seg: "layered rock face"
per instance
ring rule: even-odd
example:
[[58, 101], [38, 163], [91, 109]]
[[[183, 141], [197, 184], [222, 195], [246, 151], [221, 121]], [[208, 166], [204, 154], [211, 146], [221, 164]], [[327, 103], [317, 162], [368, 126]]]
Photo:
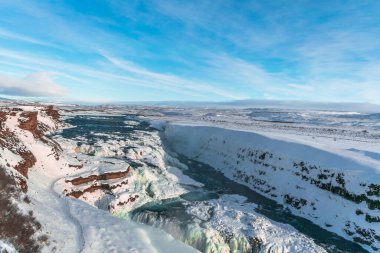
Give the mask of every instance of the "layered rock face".
[[123, 136], [117, 137], [110, 134], [109, 135], [98, 133], [94, 136], [99, 136], [105, 138], [99, 138], [96, 142], [82, 139], [78, 142], [68, 139], [58, 139], [62, 143], [66, 143], [65, 146], [68, 155], [81, 163], [68, 165], [76, 169], [76, 173], [66, 177], [58, 182], [59, 188], [66, 196], [77, 198], [97, 207], [107, 210], [119, 216], [126, 216], [128, 212], [149, 202], [169, 198], [177, 197], [186, 191], [175, 179], [169, 172], [167, 168], [167, 161], [170, 160], [177, 164], [176, 159], [166, 154], [162, 147], [160, 139], [157, 133], [150, 133], [142, 131], [133, 131], [130, 136]]
[[71, 190], [65, 189], [64, 192], [67, 196], [71, 196], [77, 198], [81, 197], [87, 193], [92, 193], [99, 190], [107, 194], [114, 195], [116, 190], [128, 184], [128, 179], [132, 173], [132, 168], [128, 165], [124, 168], [119, 171], [109, 171], [100, 169], [96, 170], [92, 170], [91, 172], [87, 173], [86, 172], [75, 177], [66, 179], [65, 183], [72, 185], [67, 187]]

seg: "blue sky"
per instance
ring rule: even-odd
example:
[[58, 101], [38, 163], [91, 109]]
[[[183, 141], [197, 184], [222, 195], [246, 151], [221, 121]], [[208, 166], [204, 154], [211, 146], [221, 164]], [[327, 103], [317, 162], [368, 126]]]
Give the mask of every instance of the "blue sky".
[[226, 0], [204, 1], [155, 0], [147, 1], [100, 1], [96, 0], [36, 1], [2, 0], [0, 4], [0, 93], [5, 95], [52, 99], [62, 101], [107, 102], [118, 101], [161, 101], [170, 100], [217, 101], [243, 99], [272, 99], [347, 102], [363, 102], [380, 103], [380, 1], [246, 1]]

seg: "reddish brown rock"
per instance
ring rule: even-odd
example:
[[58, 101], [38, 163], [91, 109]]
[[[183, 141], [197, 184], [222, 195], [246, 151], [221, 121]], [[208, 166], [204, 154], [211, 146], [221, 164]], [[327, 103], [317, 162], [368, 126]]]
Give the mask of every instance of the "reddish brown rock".
[[6, 121], [6, 119], [7, 113], [4, 111], [0, 111], [0, 122], [2, 123]]
[[29, 151], [21, 151], [18, 153], [23, 159], [23, 161], [22, 161], [14, 167], [14, 168], [24, 176], [27, 178], [28, 178], [28, 172], [29, 168], [33, 167], [37, 161], [34, 155]]
[[28, 169], [33, 166], [36, 162], [36, 158], [34, 156], [21, 142], [13, 132], [12, 132], [7, 128], [1, 128], [0, 131], [0, 146], [4, 148], [9, 150], [15, 154], [20, 155], [23, 160], [18, 164], [14, 167], [14, 168], [24, 176], [27, 177], [28, 175]]
[[45, 137], [44, 133], [49, 131], [50, 130], [47, 126], [43, 124], [38, 122], [38, 112], [24, 112], [19, 116], [21, 116], [19, 120], [19, 127], [24, 130], [30, 131], [36, 139], [38, 139], [52, 148], [52, 151], [56, 160], [59, 160], [59, 155], [62, 150], [61, 146], [55, 141], [47, 138]]
[[13, 175], [14, 178], [17, 186], [25, 193], [28, 191], [28, 187], [26, 179], [23, 177], [15, 175]]
[[114, 187], [109, 185], [110, 184], [104, 183], [100, 183], [99, 185], [96, 181], [96, 183], [82, 190], [75, 190], [65, 194], [67, 195], [65, 196], [71, 196], [76, 198], [80, 198], [84, 193], [89, 192], [89, 193], [93, 192], [97, 190], [109, 191], [113, 189], [114, 189]]
[[122, 181], [121, 183], [112, 185], [110, 187], [111, 189], [115, 189], [124, 186], [122, 185], [127, 185], [128, 184], [128, 180], [124, 180], [126, 181]]
[[79, 169], [83, 168], [83, 164], [77, 165], [72, 165], [71, 164], [67, 165], [71, 168], [74, 168]]
[[49, 105], [51, 106], [47, 106], [46, 111], [45, 109], [46, 114], [52, 118], [53, 120], [58, 121], [59, 121], [60, 117], [60, 115], [57, 109], [56, 111], [53, 106], [54, 105]]
[[14, 112], [19, 112], [23, 111], [23, 109], [21, 108], [14, 107], [16, 108], [12, 108], [11, 111]]
[[38, 117], [38, 112], [24, 112], [19, 116], [21, 116], [19, 120], [19, 127], [22, 129], [29, 131], [33, 133], [33, 135], [38, 135], [42, 134], [38, 131], [38, 122], [37, 115]]
[[108, 184], [102, 184], [98, 185], [93, 185], [89, 187], [82, 190], [75, 190], [65, 194], [67, 195], [65, 196], [71, 196], [76, 198], [80, 198], [84, 193], [89, 192], [93, 192], [97, 190], [108, 190], [110, 189]]
[[135, 194], [134, 196], [130, 196], [128, 200], [126, 201], [120, 202], [119, 201], [117, 205], [120, 206], [127, 204], [131, 202], [133, 202], [137, 200], [138, 197], [139, 199], [139, 195]]
[[[0, 147], [7, 149], [13, 153], [20, 156], [23, 159], [13, 168], [21, 174], [13, 175], [19, 187], [22, 191], [26, 192], [28, 187], [27, 186], [28, 170], [36, 164], [36, 158], [32, 153], [15, 134], [15, 133], [5, 126], [5, 122], [9, 116], [16, 116], [17, 112], [21, 112], [19, 120], [19, 128], [24, 130], [29, 131], [33, 134], [34, 138], [38, 139], [52, 147], [52, 152], [58, 161], [60, 151], [62, 150], [58, 143], [45, 137], [44, 134], [46, 131], [50, 130], [48, 126], [38, 122], [38, 112], [32, 111], [24, 111], [20, 108], [6, 108], [2, 107], [0, 111]], [[47, 111], [50, 116], [55, 119], [57, 118], [57, 114], [54, 109], [48, 107]], [[5, 164], [10, 167], [9, 163]]]
[[26, 204], [31, 202], [27, 195], [21, 193], [17, 187], [17, 183], [13, 174], [9, 174], [5, 168], [0, 167], [0, 221], [0, 238], [9, 242], [17, 246], [17, 252], [23, 253], [36, 252], [41, 252], [43, 245], [47, 243], [47, 239], [46, 235], [41, 235], [40, 228], [41, 230], [41, 225], [33, 215], [33, 211], [29, 211], [26, 215], [25, 211], [21, 210], [14, 200], [19, 201], [23, 198]]
[[130, 174], [131, 170], [131, 167], [127, 167], [129, 168], [125, 171], [117, 172], [112, 172], [106, 173], [99, 175], [91, 175], [87, 177], [79, 177], [71, 180], [67, 180], [64, 182], [70, 183], [73, 185], [79, 185], [91, 182], [96, 181], [106, 180], [117, 179], [125, 177]]

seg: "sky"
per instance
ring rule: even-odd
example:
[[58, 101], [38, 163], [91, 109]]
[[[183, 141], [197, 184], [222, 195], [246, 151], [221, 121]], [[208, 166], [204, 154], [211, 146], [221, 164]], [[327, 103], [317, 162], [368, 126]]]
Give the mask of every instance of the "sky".
[[380, 1], [300, 0], [289, 1], [201, 0], [186, 1], [180, 0], [161, 0], [139, 1], [60, 0], [42, 1], [0, 0], [0, 96], [7, 97], [92, 102], [141, 101], [223, 101], [251, 99], [321, 101], [326, 102], [357, 102], [380, 103]]

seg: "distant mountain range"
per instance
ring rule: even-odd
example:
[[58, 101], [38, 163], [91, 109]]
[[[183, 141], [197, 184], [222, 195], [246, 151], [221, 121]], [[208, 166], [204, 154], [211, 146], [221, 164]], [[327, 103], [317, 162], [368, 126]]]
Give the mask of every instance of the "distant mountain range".
[[13, 99], [6, 98], [2, 97], [0, 97], [0, 101], [12, 101]]
[[[240, 100], [219, 102], [201, 101], [152, 101], [130, 102], [115, 102], [106, 104], [111, 106], [116, 105], [124, 105], [155, 106], [185, 107], [198, 107], [221, 108], [227, 108], [231, 107], [240, 108], [271, 108], [288, 109], [311, 110], [345, 111], [365, 112], [372, 113], [380, 113], [380, 104], [353, 102], [315, 102], [296, 100], [262, 100], [249, 99], [245, 100]], [[104, 105], [104, 104], [95, 102], [89, 103], [85, 103], [77, 101], [63, 102], [59, 102], [39, 101], [44, 104], [54, 104], [58, 105], [73, 104], [93, 106]], [[0, 101], [17, 101], [17, 100], [1, 97], [0, 96]]]
[[342, 102], [313, 102], [294, 100], [295, 101], [287, 100], [235, 100], [237, 101], [215, 102], [205, 102], [183, 101], [166, 101], [148, 102], [150, 101], [143, 102], [139, 102], [121, 103], [128, 105], [135, 105], [158, 106], [168, 106], [191, 107], [226, 107], [249, 108], [273, 108], [294, 109], [317, 110], [328, 110], [345, 111], [368, 112], [380, 112], [380, 105], [368, 103]]

